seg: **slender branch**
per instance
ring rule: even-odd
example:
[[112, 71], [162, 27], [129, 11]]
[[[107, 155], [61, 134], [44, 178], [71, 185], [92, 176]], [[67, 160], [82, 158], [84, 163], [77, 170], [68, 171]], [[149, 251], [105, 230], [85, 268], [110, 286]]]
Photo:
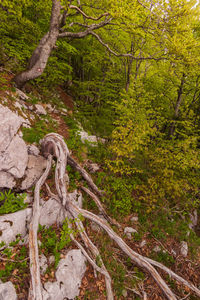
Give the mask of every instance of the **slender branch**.
[[100, 28], [110, 23], [112, 19], [112, 18], [107, 19], [107, 17], [105, 20], [97, 24], [93, 24], [89, 26], [88, 27], [85, 31], [81, 32], [75, 32], [77, 33], [71, 32], [63, 32], [59, 33], [58, 37], [63, 37], [78, 38], [82, 38], [90, 34], [91, 34], [92, 30], [95, 30]]
[[107, 12], [102, 14], [98, 17], [97, 18], [90, 16], [89, 16], [82, 11], [78, 6], [73, 5], [69, 5], [70, 10], [71, 9], [75, 9], [76, 10], [84, 16], [85, 18], [93, 20], [98, 20], [105, 16], [107, 16], [110, 14]]

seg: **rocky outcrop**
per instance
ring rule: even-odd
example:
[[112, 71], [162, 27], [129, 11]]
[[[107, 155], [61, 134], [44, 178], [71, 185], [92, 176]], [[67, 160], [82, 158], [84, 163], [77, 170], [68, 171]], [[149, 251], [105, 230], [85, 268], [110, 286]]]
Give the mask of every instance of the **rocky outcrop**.
[[0, 300], [17, 300], [17, 295], [14, 287], [12, 283], [12, 282], [8, 281], [10, 282], [2, 283], [0, 285]]
[[86, 270], [86, 260], [81, 251], [82, 250], [74, 249], [68, 252], [65, 258], [60, 260], [56, 273], [56, 280], [58, 281], [52, 283], [50, 282], [45, 283], [43, 293], [43, 300], [56, 300], [71, 299], [75, 299], [79, 294], [79, 289], [81, 285], [81, 282]]

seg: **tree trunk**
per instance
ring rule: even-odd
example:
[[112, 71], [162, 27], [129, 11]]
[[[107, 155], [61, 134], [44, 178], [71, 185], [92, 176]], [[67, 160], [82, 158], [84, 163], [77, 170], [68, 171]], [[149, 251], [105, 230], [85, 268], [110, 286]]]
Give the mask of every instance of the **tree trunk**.
[[[183, 88], [185, 81], [185, 79], [186, 75], [184, 74], [183, 73], [180, 85], [178, 90], [178, 94], [175, 108], [174, 117], [175, 120], [178, 118], [180, 106], [182, 101]], [[175, 127], [175, 121], [174, 121], [173, 121], [170, 127], [169, 132], [169, 138], [170, 138], [174, 135]]]
[[39, 44], [33, 53], [29, 61], [28, 66], [26, 70], [16, 75], [13, 79], [17, 87], [22, 88], [25, 84], [28, 81], [36, 78], [40, 76], [43, 72], [46, 66], [47, 62], [52, 50], [54, 47], [58, 38], [59, 32], [60, 12], [61, 6], [59, 1], [55, 0], [53, 0], [52, 10], [51, 17], [50, 26], [49, 30], [43, 37], [40, 41]]

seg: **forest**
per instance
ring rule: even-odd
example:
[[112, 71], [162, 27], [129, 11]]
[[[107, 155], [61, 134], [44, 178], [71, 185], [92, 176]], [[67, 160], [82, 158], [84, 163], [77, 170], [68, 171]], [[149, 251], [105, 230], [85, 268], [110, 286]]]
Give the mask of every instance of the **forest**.
[[[136, 218], [136, 231], [131, 240], [126, 240], [130, 247], [137, 252], [139, 245], [144, 239], [149, 246], [138, 252], [166, 266], [198, 288], [200, 276], [199, 262], [200, 258], [200, 114], [200, 3], [196, 0], [77, 0], [0, 0], [0, 104], [7, 90], [20, 89], [30, 97], [33, 104], [40, 103], [46, 107], [49, 103], [59, 109], [64, 103], [69, 113], [63, 117], [60, 127], [46, 125], [45, 120], [39, 120], [28, 128], [23, 129], [24, 141], [39, 145], [39, 140], [51, 132], [56, 132], [62, 135], [73, 157], [83, 166], [86, 160], [90, 160], [101, 167], [91, 178], [103, 193], [98, 194], [109, 216], [122, 226], [130, 226], [132, 218]], [[100, 241], [95, 240], [105, 265], [112, 278], [114, 296], [109, 295], [109, 289], [103, 285], [103, 293], [97, 292], [93, 286], [89, 292], [75, 299], [104, 299], [106, 292], [109, 299], [199, 299], [199, 293], [179, 285], [168, 275], [163, 275], [166, 283], [175, 292], [171, 294], [147, 276], [145, 267], [119, 255], [110, 240], [100, 232]], [[67, 167], [72, 189], [81, 185], [80, 175], [73, 171], [73, 162]], [[96, 136], [98, 142], [95, 148], [88, 142], [84, 143], [80, 138], [80, 124], [88, 134]], [[186, 258], [173, 254], [172, 247], [178, 249], [183, 240], [189, 248], [189, 254]], [[5, 272], [0, 260], [0, 278], [8, 280], [13, 276]], [[88, 199], [87, 194], [84, 208], [96, 212], [96, 208]], [[156, 242], [163, 251], [153, 251]], [[49, 124], [53, 124], [55, 116], [52, 115]], [[19, 279], [17, 290], [21, 291], [21, 284]], [[11, 258], [3, 250], [3, 257]], [[18, 299], [43, 299], [26, 297]], [[89, 226], [86, 219], [85, 227]], [[88, 236], [92, 236], [88, 229]]]

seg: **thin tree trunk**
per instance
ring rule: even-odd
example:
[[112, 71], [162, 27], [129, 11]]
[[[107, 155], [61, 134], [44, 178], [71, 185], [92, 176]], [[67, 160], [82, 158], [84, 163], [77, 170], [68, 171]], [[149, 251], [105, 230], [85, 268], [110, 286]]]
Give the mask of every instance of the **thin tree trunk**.
[[[183, 88], [185, 81], [185, 77], [187, 76], [183, 73], [180, 85], [178, 90], [178, 94], [175, 108], [174, 117], [175, 120], [178, 118], [181, 102], [182, 102]], [[175, 122], [176, 121], [173, 121], [170, 127], [169, 131], [169, 135], [170, 139], [174, 134], [175, 128]]]
[[47, 62], [52, 50], [54, 47], [58, 38], [59, 32], [60, 14], [61, 6], [59, 1], [55, 0], [53, 0], [51, 18], [49, 31], [46, 33], [40, 41], [39, 44], [33, 53], [29, 61], [28, 66], [26, 70], [16, 75], [13, 80], [17, 86], [17, 87], [22, 88], [25, 84], [28, 81], [36, 78], [40, 76], [43, 72], [46, 66]]

